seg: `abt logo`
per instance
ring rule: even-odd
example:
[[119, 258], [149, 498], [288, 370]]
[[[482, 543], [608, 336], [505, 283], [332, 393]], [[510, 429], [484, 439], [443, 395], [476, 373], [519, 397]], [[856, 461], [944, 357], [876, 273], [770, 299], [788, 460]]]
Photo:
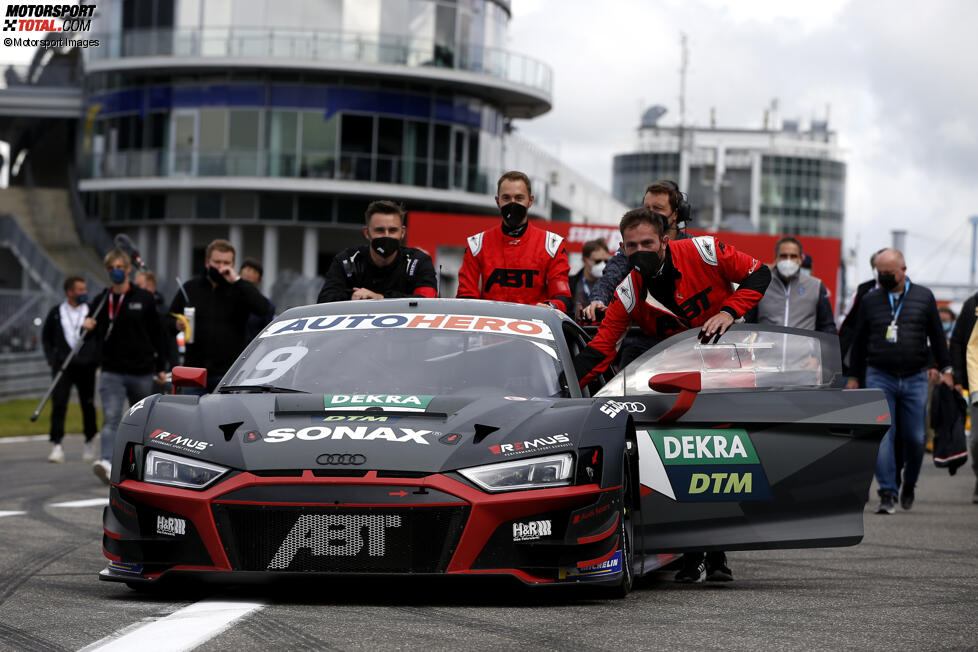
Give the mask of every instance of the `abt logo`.
[[535, 269], [512, 269], [498, 268], [493, 270], [486, 282], [484, 290], [487, 292], [495, 285], [502, 287], [515, 288], [522, 288], [520, 287], [532, 288], [534, 277], [540, 274], [540, 271]]
[[541, 520], [524, 523], [513, 523], [513, 542], [536, 540], [546, 536], [552, 535], [552, 524], [550, 520]]
[[396, 515], [302, 515], [296, 522], [269, 564], [267, 569], [287, 569], [300, 550], [307, 549], [315, 556], [356, 556], [362, 551], [365, 545], [363, 534], [366, 529], [368, 554], [375, 557], [384, 556], [386, 548], [386, 529], [401, 527], [401, 517]]

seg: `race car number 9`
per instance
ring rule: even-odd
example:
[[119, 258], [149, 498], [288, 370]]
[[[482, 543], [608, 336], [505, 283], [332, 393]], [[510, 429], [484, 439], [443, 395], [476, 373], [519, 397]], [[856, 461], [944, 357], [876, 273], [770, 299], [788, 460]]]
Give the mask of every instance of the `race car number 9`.
[[309, 349], [299, 345], [278, 348], [271, 351], [255, 364], [254, 372], [269, 372], [261, 376], [254, 376], [243, 381], [242, 384], [249, 385], [256, 385], [269, 383], [281, 377], [287, 372], [307, 354]]

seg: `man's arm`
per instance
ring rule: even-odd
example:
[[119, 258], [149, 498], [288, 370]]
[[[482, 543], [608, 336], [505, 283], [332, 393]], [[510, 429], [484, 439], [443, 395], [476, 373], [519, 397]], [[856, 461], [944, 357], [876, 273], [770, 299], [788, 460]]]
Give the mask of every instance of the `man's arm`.
[[936, 302], [931, 294], [926, 316], [926, 332], [929, 339], [931, 352], [940, 372], [949, 376], [952, 368], [951, 361]]
[[605, 371], [614, 359], [631, 322], [631, 317], [620, 300], [613, 300], [607, 311], [595, 337], [574, 359], [574, 364], [580, 386], [584, 387], [592, 381], [601, 373]]
[[545, 272], [547, 287], [547, 301], [556, 308], [560, 309], [567, 313], [572, 314], [573, 306], [569, 284], [569, 263], [565, 244], [561, 242], [559, 249], [550, 261]]
[[261, 316], [266, 315], [271, 308], [269, 300], [261, 294], [259, 290], [251, 283], [240, 278], [234, 285], [240, 294], [240, 300], [249, 313]]
[[326, 274], [323, 286], [318, 297], [317, 302], [322, 303], [349, 300], [351, 296], [353, 286], [345, 273], [341, 260], [342, 253], [335, 255]]
[[849, 387], [855, 382], [855, 386], [858, 387], [858, 380], [865, 378], [868, 333], [869, 329], [869, 320], [865, 296], [855, 307], [856, 313], [849, 359]]
[[610, 302], [614, 290], [628, 274], [631, 268], [622, 248], [620, 246], [616, 253], [608, 259], [602, 276], [592, 288], [590, 298], [592, 302], [598, 301], [607, 306]]
[[820, 282], [819, 291], [819, 297], [816, 309], [816, 330], [822, 332], [832, 334], [836, 334], [836, 327], [831, 303], [828, 292], [824, 284]]
[[394, 289], [388, 291], [384, 298], [399, 298], [411, 296], [417, 296], [429, 298], [437, 297], [436, 275], [431, 258], [421, 250], [415, 250], [413, 254], [413, 261], [409, 264], [414, 268], [413, 273], [409, 273], [404, 290]]
[[456, 298], [480, 298], [482, 295], [480, 284], [480, 267], [479, 262], [471, 252], [470, 248], [467, 246], [464, 253], [462, 265], [458, 277], [458, 288]]
[[717, 253], [718, 264], [722, 277], [729, 282], [739, 284], [738, 289], [729, 296], [721, 305], [720, 309], [726, 312], [736, 319], [742, 316], [760, 301], [772, 278], [770, 269], [755, 258], [730, 246], [723, 243], [714, 237], [715, 249]]
[[162, 325], [155, 301], [150, 300], [144, 303], [142, 314], [143, 323], [150, 340], [151, 345], [154, 350], [154, 369], [158, 373], [167, 371], [168, 354], [163, 335]]

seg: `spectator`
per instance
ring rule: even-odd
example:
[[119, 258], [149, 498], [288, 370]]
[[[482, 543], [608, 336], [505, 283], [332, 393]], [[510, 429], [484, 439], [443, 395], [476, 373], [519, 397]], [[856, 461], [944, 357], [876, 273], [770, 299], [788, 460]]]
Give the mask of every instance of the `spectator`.
[[[883, 248], [873, 253], [870, 258], [870, 264], [873, 278], [860, 284], [852, 298], [852, 301], [839, 329], [840, 345], [840, 352], [842, 357], [843, 375], [852, 377], [850, 366], [851, 349], [854, 339], [856, 318], [859, 303], [866, 293], [877, 286], [875, 261], [877, 256], [887, 249]], [[861, 386], [865, 385], [864, 378], [857, 378]]]
[[123, 403], [126, 398], [131, 405], [154, 392], [154, 371], [156, 383], [162, 385], [165, 381], [166, 360], [159, 317], [152, 294], [131, 284], [129, 280], [131, 265], [129, 256], [120, 249], [115, 249], [105, 256], [104, 263], [112, 284], [106, 291], [108, 295], [101, 310], [93, 316], [95, 323], [95, 335], [101, 344], [99, 391], [103, 412], [103, 426], [101, 434], [100, 457], [93, 465], [94, 474], [108, 485], [111, 474], [111, 463], [116, 435], [122, 416]]
[[99, 352], [96, 338], [88, 336], [96, 324], [89, 316], [87, 288], [85, 280], [77, 276], [70, 276], [63, 284], [66, 300], [51, 309], [47, 316], [42, 329], [42, 343], [46, 359], [55, 377], [66, 359], [79, 340], [85, 340], [55, 386], [51, 395], [52, 405], [50, 433], [50, 440], [53, 446], [47, 461], [57, 463], [64, 463], [65, 457], [62, 444], [66, 413], [72, 385], [77, 390], [83, 418], [84, 442], [82, 459], [89, 462], [95, 460], [95, 449], [92, 441], [97, 433], [96, 412], [94, 402], [95, 383]]
[[[900, 486], [900, 504], [905, 511], [912, 508], [924, 450], [924, 419], [928, 380], [928, 346], [941, 371], [941, 381], [952, 386], [951, 364], [934, 296], [929, 289], [910, 282], [902, 253], [894, 248], [878, 253], [875, 259], [879, 288], [868, 291], [860, 302], [851, 357], [851, 375], [847, 383], [849, 389], [860, 387], [858, 378], [864, 376], [866, 387], [882, 389], [886, 396], [892, 424], [881, 442], [876, 465], [876, 478], [879, 485], [880, 504], [876, 511], [880, 514], [894, 514], [898, 486]], [[903, 482], [898, 482], [894, 437], [901, 439], [903, 452]]]
[[956, 320], [956, 316], [952, 309], [948, 306], [940, 306], [938, 309], [941, 320], [942, 327], [946, 338], [949, 339], [953, 330]]
[[[665, 215], [668, 220], [668, 229], [666, 234], [672, 242], [690, 238], [685, 229], [691, 208], [676, 182], [670, 179], [663, 179], [648, 185], [643, 200], [643, 206], [655, 213]], [[583, 312], [585, 319], [596, 322], [598, 313], [604, 312], [616, 288], [631, 270], [623, 244], [608, 261], [603, 275], [592, 291], [591, 303]], [[643, 340], [646, 349], [656, 342]]]
[[404, 297], [408, 296], [433, 297], [437, 295], [437, 284], [433, 264], [429, 255], [419, 249], [406, 247], [402, 245], [407, 231], [404, 207], [392, 201], [383, 200], [370, 203], [366, 209], [363, 233], [368, 244], [342, 251], [333, 258], [318, 299], [320, 303], [337, 301]]
[[[583, 387], [608, 367], [624, 334], [632, 322], [636, 322], [647, 336], [661, 338], [691, 328], [699, 327], [704, 340], [722, 335], [734, 321], [759, 301], [770, 280], [770, 270], [757, 260], [724, 244], [712, 235], [672, 242], [666, 237], [667, 218], [644, 207], [627, 212], [620, 223], [624, 249], [633, 269], [620, 284], [595, 337], [574, 360], [579, 383]], [[694, 552], [684, 555], [683, 566], [675, 578], [679, 582], [732, 581], [732, 573], [726, 564], [725, 553], [717, 551], [707, 554]], [[740, 284], [735, 292], [732, 283]]]
[[[245, 341], [246, 345], [252, 341], [274, 317], [275, 309], [274, 303], [269, 300], [270, 307], [268, 312], [263, 315], [251, 314], [248, 319], [245, 332]], [[245, 258], [241, 266], [239, 273], [242, 279], [252, 284], [255, 288], [259, 288], [263, 275], [263, 266], [260, 261], [253, 258]]]
[[[193, 341], [186, 344], [185, 365], [205, 368], [207, 372], [206, 392], [212, 391], [245, 347], [245, 331], [249, 315], [266, 315], [272, 306], [251, 283], [242, 280], [235, 270], [235, 249], [227, 240], [215, 239], [206, 247], [204, 272], [201, 276], [188, 280], [176, 294], [170, 306], [170, 313], [183, 314], [185, 307], [194, 307], [195, 315], [191, 335]], [[176, 321], [176, 328], [181, 331], [185, 328], [182, 322]]]
[[976, 483], [971, 502], [978, 504], [978, 432], [978, 421], [978, 410], [976, 406], [978, 402], [978, 332], [975, 328], [978, 311], [978, 292], [965, 301], [953, 328], [950, 340], [950, 352], [956, 391], [966, 391], [971, 415], [971, 430], [969, 450], [972, 468], [976, 477]]
[[522, 172], [511, 171], [504, 174], [498, 179], [495, 200], [503, 219], [500, 225], [489, 230], [469, 237], [460, 271], [457, 297], [506, 301], [530, 305], [544, 305], [567, 312], [572, 310], [569, 282], [569, 262], [562, 236], [538, 228], [529, 223], [527, 214], [534, 201], [529, 177]]
[[818, 331], [835, 334], [836, 329], [828, 292], [822, 282], [816, 277], [802, 274], [800, 264], [803, 259], [802, 244], [796, 239], [787, 235], [778, 241], [775, 248], [775, 258], [773, 278], [760, 302], [747, 313], [745, 320], [750, 323], [770, 324]]
[[605, 241], [598, 239], [584, 243], [582, 250], [582, 260], [583, 264], [581, 270], [570, 278], [571, 291], [574, 298], [575, 318], [580, 319], [583, 309], [590, 303], [589, 298], [594, 284], [602, 277], [606, 263], [610, 255]]

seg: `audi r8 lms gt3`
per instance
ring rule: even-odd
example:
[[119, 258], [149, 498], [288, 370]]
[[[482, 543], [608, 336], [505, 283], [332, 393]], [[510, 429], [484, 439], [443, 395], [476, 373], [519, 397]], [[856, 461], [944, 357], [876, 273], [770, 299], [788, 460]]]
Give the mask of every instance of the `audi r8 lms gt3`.
[[[887, 405], [879, 390], [842, 391], [837, 340], [819, 333], [773, 327], [735, 326], [716, 344], [700, 344], [692, 331], [660, 343], [601, 387], [579, 388], [571, 359], [588, 341], [582, 329], [552, 309], [471, 300], [395, 299], [315, 305], [288, 310], [253, 340], [211, 395], [152, 395], [132, 406], [123, 419], [113, 460], [109, 505], [104, 512], [104, 555], [110, 560], [100, 578], [139, 586], [182, 575], [222, 576], [232, 581], [289, 575], [396, 574], [507, 575], [529, 584], [595, 583], [618, 595], [628, 592], [635, 576], [657, 569], [683, 551], [850, 545], [858, 542], [879, 439], [889, 423]], [[204, 370], [177, 367], [174, 384], [201, 383]]]

